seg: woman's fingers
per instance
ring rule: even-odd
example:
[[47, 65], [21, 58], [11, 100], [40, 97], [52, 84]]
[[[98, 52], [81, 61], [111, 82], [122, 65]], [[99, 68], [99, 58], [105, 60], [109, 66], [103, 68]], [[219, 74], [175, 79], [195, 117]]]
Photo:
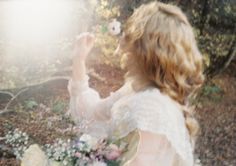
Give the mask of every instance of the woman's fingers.
[[89, 34], [86, 36], [86, 40], [87, 46], [88, 46], [92, 47], [94, 43], [95, 39], [95, 36], [93, 34]]
[[83, 32], [85, 33], [82, 33], [76, 37], [76, 43], [75, 52], [76, 56], [81, 56], [85, 58], [91, 50], [94, 44], [95, 38], [96, 37], [92, 34], [88, 32]]
[[85, 33], [82, 33], [76, 37], [76, 43], [81, 45], [82, 44], [88, 44], [86, 45], [93, 43], [95, 39], [95, 36], [92, 34], [88, 32], [83, 32]]

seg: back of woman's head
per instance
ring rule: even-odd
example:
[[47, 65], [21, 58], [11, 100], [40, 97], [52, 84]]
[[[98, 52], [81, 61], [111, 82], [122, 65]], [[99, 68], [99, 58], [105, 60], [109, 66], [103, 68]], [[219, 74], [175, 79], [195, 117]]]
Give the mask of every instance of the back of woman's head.
[[135, 77], [141, 82], [148, 82], [153, 84], [158, 87], [161, 91], [180, 103], [183, 104], [188, 96], [198, 88], [202, 83], [204, 78], [202, 72], [202, 57], [197, 47], [192, 28], [183, 12], [177, 7], [157, 2], [153, 2], [148, 4], [143, 5], [134, 11], [133, 15], [128, 20], [124, 30], [124, 36], [121, 45], [122, 50], [126, 53], [127, 58], [124, 62], [124, 66], [128, 69], [127, 77]]

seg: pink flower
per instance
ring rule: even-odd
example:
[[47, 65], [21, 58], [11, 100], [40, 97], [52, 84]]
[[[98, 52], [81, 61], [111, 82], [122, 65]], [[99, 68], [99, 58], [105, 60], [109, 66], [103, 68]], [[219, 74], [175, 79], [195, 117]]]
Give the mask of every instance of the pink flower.
[[109, 145], [107, 153], [105, 155], [106, 159], [111, 160], [115, 160], [119, 157], [121, 156], [122, 152], [117, 146], [118, 145], [112, 144], [110, 145]]
[[75, 158], [76, 157], [80, 158], [82, 155], [80, 152], [76, 152], [75, 154]]

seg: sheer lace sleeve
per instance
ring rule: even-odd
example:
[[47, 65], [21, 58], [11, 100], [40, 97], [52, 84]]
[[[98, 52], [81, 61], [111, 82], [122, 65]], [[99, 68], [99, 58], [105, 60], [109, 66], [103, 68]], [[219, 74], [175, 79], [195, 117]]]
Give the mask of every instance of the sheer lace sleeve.
[[77, 122], [86, 117], [86, 118], [90, 118], [92, 116], [93, 108], [97, 103], [101, 100], [99, 94], [94, 90], [90, 88], [89, 89], [88, 80], [88, 76], [86, 76], [84, 80], [79, 81], [69, 80], [68, 86], [68, 90], [70, 95], [70, 105], [69, 112], [73, 119], [73, 120]]
[[84, 80], [79, 81], [75, 81], [71, 79], [68, 84], [68, 89], [70, 96], [70, 105], [69, 112], [74, 121], [81, 127], [79, 128], [89, 128], [85, 130], [92, 130], [97, 133], [101, 132], [100, 131], [99, 129], [105, 129], [107, 124], [106, 125], [107, 122], [110, 118], [110, 112], [112, 105], [126, 93], [129, 86], [125, 85], [117, 91], [106, 98], [101, 98], [96, 90], [90, 88], [88, 82], [89, 78], [87, 75]]

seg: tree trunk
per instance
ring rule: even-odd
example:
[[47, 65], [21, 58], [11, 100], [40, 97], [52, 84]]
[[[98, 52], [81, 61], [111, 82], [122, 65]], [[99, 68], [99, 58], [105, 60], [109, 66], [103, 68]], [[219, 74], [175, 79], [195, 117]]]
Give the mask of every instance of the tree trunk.
[[212, 65], [208, 68], [207, 69], [205, 72], [205, 73], [209, 79], [210, 78], [211, 78], [217, 75], [226, 69], [235, 58], [236, 56], [236, 39], [234, 39], [227, 55], [216, 59], [215, 60], [211, 60]]

